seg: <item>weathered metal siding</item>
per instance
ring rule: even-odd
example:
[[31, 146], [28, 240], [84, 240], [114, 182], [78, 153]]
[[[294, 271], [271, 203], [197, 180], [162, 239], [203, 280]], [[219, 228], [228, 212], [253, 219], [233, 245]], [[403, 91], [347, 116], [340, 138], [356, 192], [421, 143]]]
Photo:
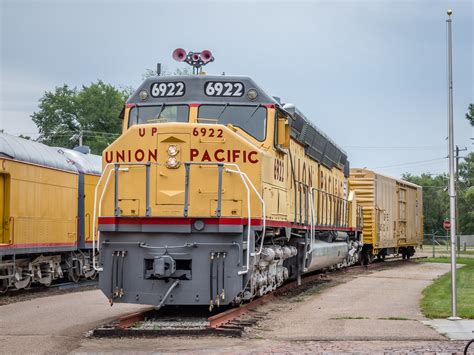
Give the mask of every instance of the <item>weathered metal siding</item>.
[[416, 185], [389, 177], [364, 169], [351, 169], [349, 184], [351, 190], [356, 191], [357, 201], [363, 208], [364, 221], [363, 234], [364, 244], [371, 244], [375, 250], [385, 248], [396, 248], [402, 246], [416, 246], [422, 244], [423, 234], [423, 221], [422, 188]]
[[78, 174], [6, 159], [0, 159], [3, 169], [2, 173], [8, 180], [8, 192], [9, 198], [4, 201], [8, 216], [4, 219], [9, 222], [4, 224], [4, 243], [14, 248], [49, 247], [70, 247], [76, 244], [76, 230]]
[[398, 215], [396, 230], [399, 246], [410, 245], [417, 245], [421, 244], [423, 236], [423, 217], [422, 213], [423, 209], [422, 196], [422, 188], [406, 184], [401, 181], [397, 181], [397, 193], [399, 198], [397, 211]]

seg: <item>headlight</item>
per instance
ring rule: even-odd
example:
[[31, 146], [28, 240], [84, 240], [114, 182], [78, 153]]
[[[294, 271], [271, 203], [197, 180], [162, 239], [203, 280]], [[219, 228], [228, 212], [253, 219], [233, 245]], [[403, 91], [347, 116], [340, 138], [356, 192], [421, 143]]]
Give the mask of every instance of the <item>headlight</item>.
[[249, 91], [248, 89], [247, 95], [248, 99], [252, 101], [253, 101], [257, 98], [258, 94], [256, 90], [254, 89], [250, 89]]
[[177, 155], [179, 151], [179, 148], [175, 145], [170, 145], [168, 148], [168, 155], [171, 157], [173, 157]]
[[148, 99], [148, 95], [147, 91], [143, 90], [139, 93], [139, 96], [142, 101], [146, 101]]
[[177, 168], [179, 167], [179, 163], [177, 159], [174, 157], [169, 157], [167, 160], [166, 164], [168, 168]]

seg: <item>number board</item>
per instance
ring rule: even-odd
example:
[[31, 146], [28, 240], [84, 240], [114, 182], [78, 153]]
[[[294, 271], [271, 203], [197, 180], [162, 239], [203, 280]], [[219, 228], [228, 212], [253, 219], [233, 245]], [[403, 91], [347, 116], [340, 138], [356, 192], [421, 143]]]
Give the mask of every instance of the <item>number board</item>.
[[207, 96], [222, 97], [239, 97], [243, 96], [244, 91], [244, 87], [243, 83], [239, 82], [214, 81], [209, 81], [205, 83], [204, 91]]
[[182, 82], [156, 82], [151, 85], [151, 97], [179, 97], [185, 95], [185, 84]]

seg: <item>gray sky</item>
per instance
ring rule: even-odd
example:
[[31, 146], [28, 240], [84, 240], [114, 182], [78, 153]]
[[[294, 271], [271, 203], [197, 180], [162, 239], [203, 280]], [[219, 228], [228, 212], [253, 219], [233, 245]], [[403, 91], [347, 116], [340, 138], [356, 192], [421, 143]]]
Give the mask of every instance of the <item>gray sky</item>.
[[118, 86], [139, 86], [143, 72], [161, 61], [169, 71], [180, 66], [170, 58], [176, 46], [195, 51], [209, 48], [217, 59], [206, 68], [209, 73], [249, 75], [269, 93], [295, 104], [319, 127], [347, 151], [353, 167], [372, 167], [382, 173], [398, 176], [405, 172], [418, 173], [424, 172], [439, 173], [447, 171], [446, 124], [447, 101], [446, 75], [446, 8], [453, 8], [454, 93], [455, 141], [473, 151], [473, 130], [464, 117], [469, 103], [474, 102], [473, 64], [474, 60], [473, 5], [471, 1], [304, 1], [259, 2], [227, 1], [216, 2], [152, 1], [40, 1], [0, 0], [1, 51], [0, 74], [0, 127], [13, 134], [26, 134], [36, 137], [38, 132], [30, 117], [43, 93], [65, 83], [78, 87], [100, 79]]

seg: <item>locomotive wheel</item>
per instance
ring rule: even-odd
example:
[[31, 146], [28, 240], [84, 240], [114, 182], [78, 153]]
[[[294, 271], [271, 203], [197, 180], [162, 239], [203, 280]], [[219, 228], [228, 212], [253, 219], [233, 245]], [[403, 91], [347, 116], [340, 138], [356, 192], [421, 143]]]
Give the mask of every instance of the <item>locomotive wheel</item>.
[[1, 279], [0, 286], [0, 294], [3, 294], [7, 292], [9, 287], [8, 285], [8, 281], [7, 279], [3, 279], [2, 281]]
[[68, 278], [71, 282], [78, 283], [81, 277], [80, 269], [80, 265], [79, 260], [74, 260], [72, 261], [72, 265], [68, 270]]
[[369, 264], [372, 263], [373, 263], [374, 259], [374, 255], [371, 253], [370, 252], [368, 257], [369, 259]]
[[24, 289], [28, 289], [31, 285], [32, 278], [29, 276], [27, 276], [27, 277], [20, 281], [18, 281], [14, 282], [14, 285], [17, 290]]

